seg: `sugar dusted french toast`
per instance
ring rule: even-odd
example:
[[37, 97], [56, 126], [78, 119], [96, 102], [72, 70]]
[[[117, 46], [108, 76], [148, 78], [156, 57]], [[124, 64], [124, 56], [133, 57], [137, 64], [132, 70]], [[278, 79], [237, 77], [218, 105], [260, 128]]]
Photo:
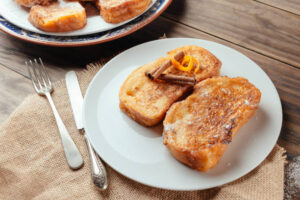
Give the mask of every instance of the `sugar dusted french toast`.
[[148, 8], [152, 1], [153, 0], [97, 0], [97, 7], [101, 8], [100, 9], [100, 13], [104, 20], [109, 23], [119, 23], [128, 20], [137, 16], [141, 14]]
[[193, 85], [185, 84], [178, 84], [176, 83], [149, 79], [145, 74], [156, 69], [172, 59], [174, 55], [183, 52], [185, 56], [190, 56], [199, 65], [195, 70], [183, 71], [172, 65], [164, 71], [164, 74], [175, 75], [180, 75], [189, 78], [194, 78], [196, 83], [208, 78], [219, 75], [221, 63], [212, 53], [201, 47], [188, 45], [173, 50], [167, 53], [167, 57], [162, 57], [155, 61], [138, 68], [129, 75], [121, 87], [119, 92], [120, 108], [123, 111], [133, 119], [139, 123], [146, 126], [153, 126], [161, 122], [170, 106], [181, 98], [193, 89]]
[[39, 29], [49, 32], [65, 32], [77, 30], [83, 28], [86, 24], [86, 13], [84, 8], [77, 2], [71, 2], [63, 5], [57, 4], [53, 4], [49, 6], [40, 6], [38, 5], [31, 8], [29, 16], [30, 23]]
[[248, 120], [254, 113], [257, 108], [260, 101], [261, 95], [260, 91], [252, 84], [247, 79], [243, 78], [214, 77], [204, 80], [195, 86], [194, 91], [189, 97], [182, 101], [173, 104], [167, 113], [163, 123], [164, 127], [163, 133], [164, 143], [172, 155], [179, 161], [190, 167], [204, 172], [212, 168], [217, 165], [236, 133]]

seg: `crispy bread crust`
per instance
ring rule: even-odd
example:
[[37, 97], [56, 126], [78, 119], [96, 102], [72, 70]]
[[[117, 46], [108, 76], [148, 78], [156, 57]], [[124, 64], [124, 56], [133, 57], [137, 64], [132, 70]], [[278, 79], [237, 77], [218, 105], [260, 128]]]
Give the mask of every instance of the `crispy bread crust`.
[[197, 84], [193, 93], [186, 100], [173, 104], [167, 113], [164, 122], [164, 129], [163, 133], [164, 139], [164, 143], [170, 152], [177, 160], [194, 169], [204, 172], [216, 166], [223, 155], [232, 139], [240, 128], [252, 117], [259, 104], [261, 93], [256, 87], [243, 78], [214, 77], [205, 80]]
[[[190, 92], [193, 88], [190, 86], [167, 83], [163, 82], [151, 81], [145, 76], [145, 72], [155, 68], [164, 62], [175, 53], [183, 50], [187, 55], [191, 55], [197, 59], [201, 65], [201, 69], [196, 74], [196, 78], [198, 82], [206, 78], [219, 75], [221, 63], [215, 56], [203, 48], [196, 46], [185, 46], [176, 49], [170, 52], [168, 52], [167, 57], [161, 58], [154, 62], [145, 65], [133, 71], [127, 78], [121, 87], [119, 92], [120, 108], [133, 119], [139, 123], [146, 126], [154, 126], [162, 121], [166, 112], [173, 103], [179, 100], [183, 96]], [[188, 76], [194, 76], [194, 74], [180, 71], [172, 66], [165, 72], [167, 73], [178, 74]]]
[[109, 23], [119, 23], [128, 20], [141, 14], [148, 8], [152, 1], [153, 0], [101, 0], [103, 1], [98, 1], [98, 7], [100, 7], [100, 13], [104, 20]]
[[[123, 84], [120, 89], [119, 96], [120, 103], [119, 105], [121, 110], [137, 122], [145, 126], [153, 126], [161, 122], [163, 119], [167, 110], [173, 102], [177, 101], [181, 96], [183, 96], [190, 91], [193, 87], [166, 83], [160, 83], [154, 82], [150, 80], [145, 76], [145, 72], [153, 68], [157, 64], [151, 63], [143, 66], [133, 71], [131, 75], [127, 78]], [[165, 96], [165, 101], [164, 105], [153, 105], [160, 100], [162, 96]], [[142, 88], [139, 95], [132, 98], [131, 94], [135, 92], [136, 88]], [[156, 62], [163, 62], [161, 59]], [[143, 87], [143, 86], [147, 85], [147, 88]]]

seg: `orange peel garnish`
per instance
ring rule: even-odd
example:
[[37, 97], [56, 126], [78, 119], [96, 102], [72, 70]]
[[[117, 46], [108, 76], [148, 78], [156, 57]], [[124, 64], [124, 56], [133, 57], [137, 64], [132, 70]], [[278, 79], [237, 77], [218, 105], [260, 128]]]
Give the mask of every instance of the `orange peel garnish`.
[[188, 67], [184, 67], [181, 63], [174, 59], [174, 58], [175, 57], [171, 58], [172, 65], [179, 70], [184, 71], [188, 71], [190, 70], [186, 68]]
[[[183, 60], [180, 62], [176, 60], [175, 61], [174, 55], [171, 59], [172, 65], [179, 70], [184, 71], [192, 71], [195, 65], [194, 73], [197, 73], [195, 72], [199, 71], [199, 63], [197, 59], [191, 56], [187, 55], [185, 56], [184, 56]], [[188, 64], [186, 67], [185, 65], [188, 63]]]

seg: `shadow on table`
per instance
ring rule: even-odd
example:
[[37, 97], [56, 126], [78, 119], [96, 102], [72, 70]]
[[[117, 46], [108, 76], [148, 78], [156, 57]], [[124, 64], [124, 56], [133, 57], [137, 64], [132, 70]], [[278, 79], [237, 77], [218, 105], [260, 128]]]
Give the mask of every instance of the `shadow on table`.
[[[29, 59], [41, 57], [49, 70], [48, 71], [51, 76], [56, 77], [53, 81], [58, 80], [64, 77], [64, 73], [69, 70], [79, 70], [85, 68], [86, 64], [103, 59], [108, 60], [119, 53], [136, 45], [153, 40], [157, 39], [166, 33], [167, 37], [172, 37], [172, 32], [176, 32], [175, 28], [178, 24], [173, 22], [169, 22], [168, 17], [159, 17], [150, 24], [134, 33], [119, 39], [105, 43], [96, 45], [80, 47], [53, 47], [40, 45], [27, 42], [11, 37], [3, 33], [0, 34], [0, 39], [3, 43], [0, 48], [4, 51], [9, 52], [14, 55], [14, 61], [4, 60], [3, 62], [8, 64], [13, 63], [12, 69], [16, 71], [24, 71], [23, 67], [25, 59]], [[176, 13], [177, 17], [183, 15], [186, 11], [185, 0], [173, 0], [169, 8], [162, 14], [165, 16], [170, 15], [166, 13]]]
[[[174, 36], [178, 37], [178, 31], [182, 31], [181, 24], [176, 21], [180, 21], [181, 17], [185, 15], [186, 12], [188, 12], [186, 5], [186, 1], [184, 0], [173, 0], [173, 1], [167, 9], [161, 15], [161, 16], [156, 19], [151, 23], [141, 30], [153, 35], [157, 36], [155, 37], [157, 38], [161, 37], [165, 35], [167, 37], [174, 37]], [[177, 18], [174, 21], [173, 18]]]

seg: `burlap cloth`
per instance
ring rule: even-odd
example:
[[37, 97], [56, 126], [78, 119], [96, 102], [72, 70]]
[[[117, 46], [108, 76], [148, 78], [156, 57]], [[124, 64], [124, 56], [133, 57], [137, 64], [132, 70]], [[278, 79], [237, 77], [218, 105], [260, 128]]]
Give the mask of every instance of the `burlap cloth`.
[[[67, 165], [62, 148], [57, 128], [53, 114], [46, 99], [35, 94], [28, 96], [3, 125], [0, 130], [0, 199], [6, 200], [41, 199], [67, 200], [78, 199], [92, 200], [97, 199], [202, 199], [257, 199], [275, 200], [283, 198], [284, 176], [284, 166], [285, 160], [283, 148], [276, 146], [271, 153], [262, 164], [250, 173], [239, 179], [222, 187], [201, 191], [184, 192], [163, 190], [150, 187], [137, 183], [119, 174], [107, 166], [110, 182], [108, 191], [100, 192], [95, 189], [90, 177], [90, 171], [89, 160], [83, 136], [77, 131], [73, 117], [64, 81], [55, 84], [55, 90], [52, 96], [56, 106], [65, 124], [78, 147], [84, 158], [85, 164], [83, 168], [77, 171], [72, 171]], [[101, 66], [91, 68], [82, 72], [78, 73], [80, 83], [82, 91], [85, 92], [90, 81]]]

